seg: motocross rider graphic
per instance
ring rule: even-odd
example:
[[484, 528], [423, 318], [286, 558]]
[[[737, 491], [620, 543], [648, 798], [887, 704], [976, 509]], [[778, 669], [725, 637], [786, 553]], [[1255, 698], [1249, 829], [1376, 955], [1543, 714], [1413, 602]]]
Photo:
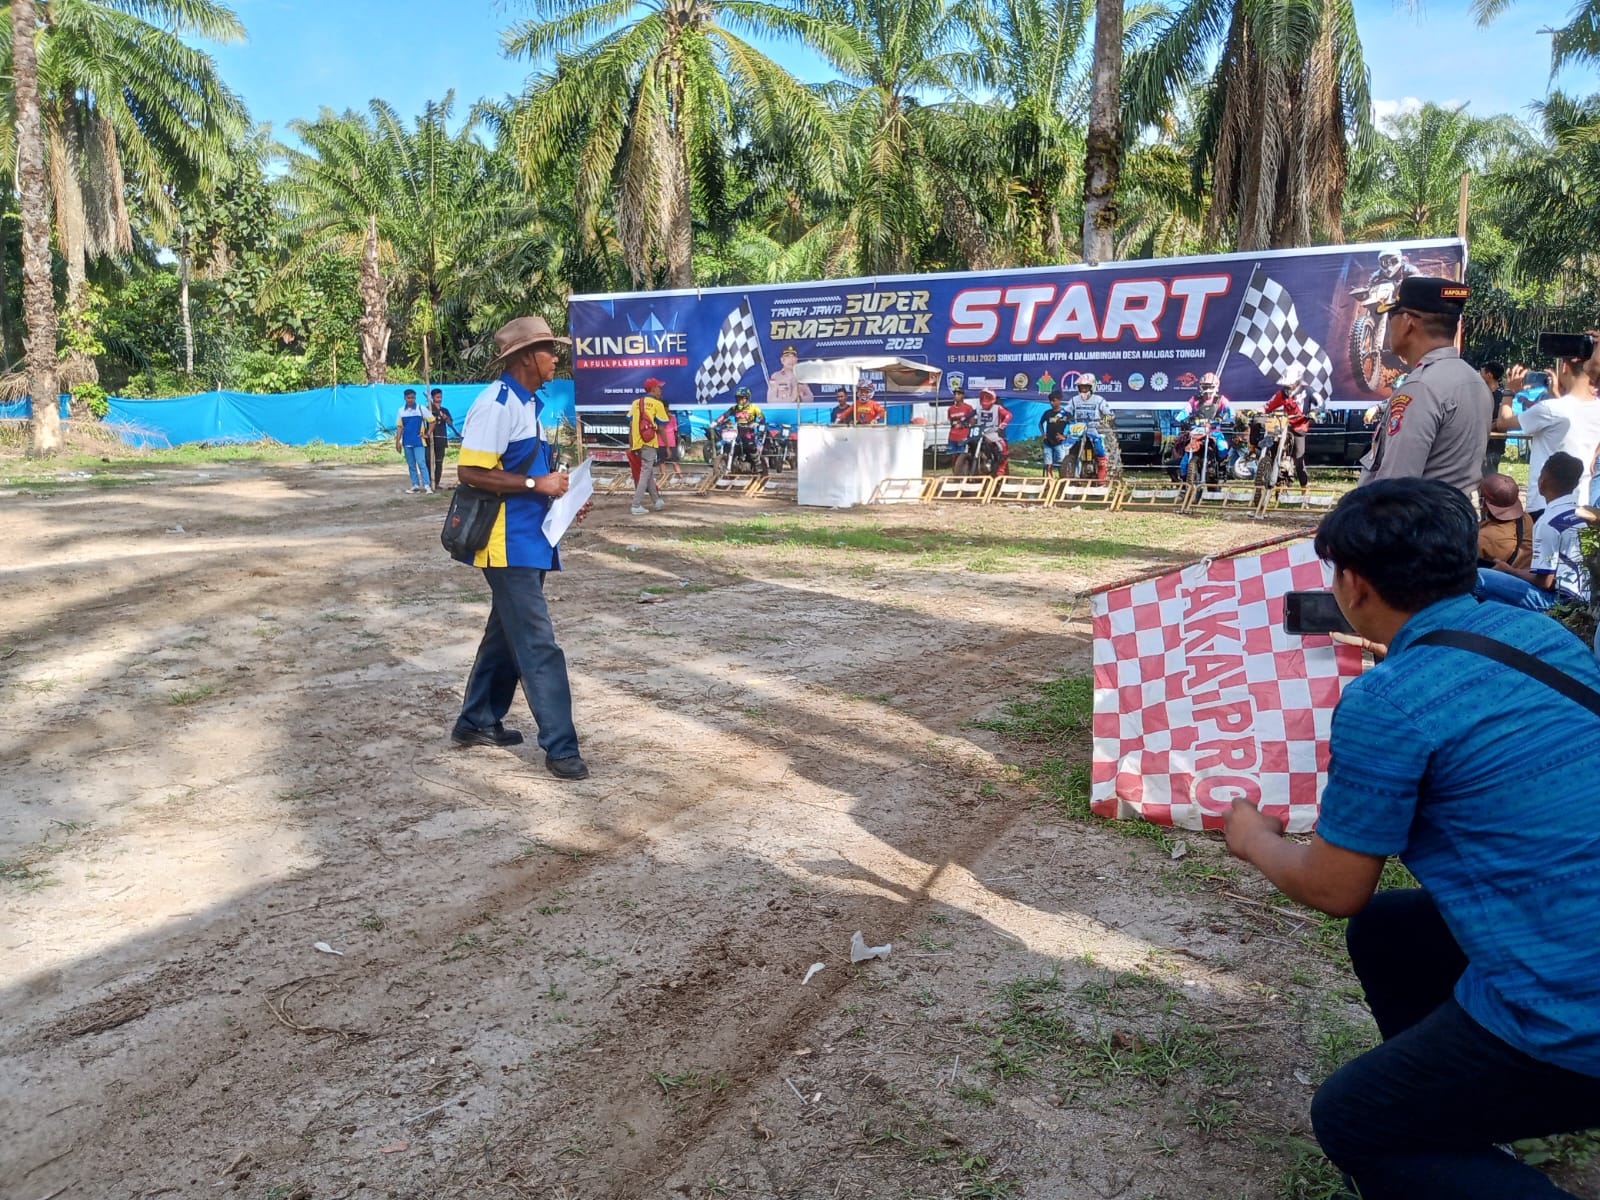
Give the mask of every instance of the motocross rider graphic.
[[1400, 250], [1390, 246], [1380, 252], [1378, 268], [1372, 273], [1367, 286], [1370, 288], [1387, 282], [1397, 288], [1402, 279], [1418, 274], [1418, 268], [1408, 262]]
[[1106, 423], [1113, 419], [1109, 402], [1095, 391], [1095, 381], [1092, 374], [1085, 373], [1079, 375], [1076, 382], [1076, 397], [1072, 404], [1072, 417], [1074, 422], [1082, 422], [1086, 427], [1086, 433], [1094, 452], [1096, 463], [1096, 481], [1107, 480], [1108, 464], [1105, 436]]

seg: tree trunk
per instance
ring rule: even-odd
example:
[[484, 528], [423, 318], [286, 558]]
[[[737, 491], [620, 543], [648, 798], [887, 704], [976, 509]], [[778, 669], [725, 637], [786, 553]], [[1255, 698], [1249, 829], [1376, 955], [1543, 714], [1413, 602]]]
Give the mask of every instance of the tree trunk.
[[13, 330], [9, 315], [9, 258], [6, 219], [9, 203], [0, 202], [0, 358], [3, 362], [3, 370], [8, 372], [12, 369], [13, 357]]
[[386, 286], [379, 267], [379, 247], [375, 213], [369, 217], [369, 224], [364, 251], [359, 270], [359, 290], [364, 306], [363, 316], [357, 324], [362, 356], [368, 384], [386, 382], [386, 355], [391, 333], [387, 318]]
[[32, 399], [31, 454], [43, 456], [59, 452], [62, 447], [56, 368], [56, 316], [51, 277], [50, 236], [50, 198], [46, 178], [45, 149], [39, 102], [35, 40], [36, 25], [34, 0], [12, 0], [11, 11], [17, 166], [22, 224], [23, 304], [27, 330], [25, 345], [30, 395]]
[[1123, 0], [1096, 0], [1096, 11], [1090, 120], [1087, 128], [1084, 176], [1083, 259], [1092, 264], [1114, 259], [1114, 237], [1118, 218], [1116, 192], [1120, 175], [1122, 144], [1120, 105], [1123, 41]]
[[684, 125], [684, 93], [681, 64], [676, 64], [672, 76], [672, 123], [669, 130], [673, 176], [667, 198], [669, 226], [667, 233], [668, 287], [685, 288], [693, 286], [693, 241], [691, 199], [691, 183]]
[[180, 309], [184, 340], [184, 369], [186, 374], [192, 375], [194, 368], [194, 340], [190, 300], [190, 282], [192, 267], [189, 232], [185, 227], [181, 233], [180, 262]]

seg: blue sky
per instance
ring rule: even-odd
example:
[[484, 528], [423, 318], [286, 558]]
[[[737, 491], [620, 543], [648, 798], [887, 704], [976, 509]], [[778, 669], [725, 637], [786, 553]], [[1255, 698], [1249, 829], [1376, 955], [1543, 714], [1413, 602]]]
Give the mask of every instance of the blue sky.
[[[461, 112], [480, 96], [501, 96], [520, 89], [531, 64], [506, 60], [499, 52], [498, 32], [527, 13], [515, 0], [232, 0], [251, 37], [244, 45], [212, 47], [225, 79], [244, 97], [256, 119], [270, 121], [281, 138], [289, 118], [315, 117], [320, 106], [364, 108], [372, 97], [382, 97], [408, 118], [453, 87]], [[1363, 45], [1372, 76], [1372, 92], [1382, 111], [1410, 100], [1467, 101], [1478, 115], [1509, 111], [1526, 117], [1527, 105], [1544, 95], [1548, 81], [1549, 39], [1536, 31], [1565, 21], [1570, 4], [1551, 0], [1522, 0], [1488, 30], [1478, 29], [1467, 16], [1468, 0], [1436, 0], [1414, 10], [1391, 0], [1355, 0]], [[811, 54], [779, 46], [773, 52], [803, 77], [817, 78], [823, 64]], [[1559, 82], [1571, 91], [1600, 90], [1600, 79], [1588, 72], [1569, 72]]]

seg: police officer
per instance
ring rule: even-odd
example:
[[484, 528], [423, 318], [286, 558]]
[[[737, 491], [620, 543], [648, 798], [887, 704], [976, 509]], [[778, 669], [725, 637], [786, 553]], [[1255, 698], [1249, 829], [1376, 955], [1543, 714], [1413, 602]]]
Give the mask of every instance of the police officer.
[[1405, 278], [1382, 311], [1389, 313], [1390, 348], [1411, 368], [1403, 383], [1379, 412], [1372, 448], [1364, 459], [1361, 482], [1400, 477], [1438, 479], [1473, 497], [1482, 476], [1482, 461], [1493, 410], [1492, 394], [1483, 380], [1460, 356], [1454, 343], [1469, 289], [1465, 284], [1443, 278], [1417, 275]]

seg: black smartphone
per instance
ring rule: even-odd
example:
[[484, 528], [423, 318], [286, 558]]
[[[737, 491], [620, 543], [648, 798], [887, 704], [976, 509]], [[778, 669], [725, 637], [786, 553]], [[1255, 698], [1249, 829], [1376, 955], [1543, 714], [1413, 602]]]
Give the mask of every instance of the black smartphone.
[[1355, 634], [1354, 630], [1342, 613], [1333, 594], [1327, 591], [1290, 591], [1284, 597], [1284, 632], [1294, 636], [1325, 634], [1336, 632]]
[[1593, 356], [1595, 347], [1593, 336], [1587, 333], [1570, 333], [1542, 332], [1538, 339], [1538, 351], [1541, 356], [1560, 359], [1576, 359], [1587, 360]]

